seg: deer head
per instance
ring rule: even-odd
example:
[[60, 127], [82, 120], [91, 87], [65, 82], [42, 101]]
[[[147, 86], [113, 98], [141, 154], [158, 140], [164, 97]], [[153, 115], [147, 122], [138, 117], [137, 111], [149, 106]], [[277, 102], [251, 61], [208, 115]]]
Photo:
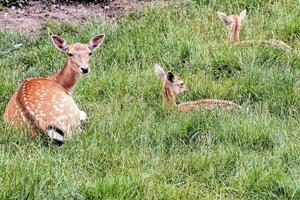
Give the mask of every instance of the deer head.
[[70, 45], [67, 44], [63, 38], [55, 35], [52, 36], [52, 40], [55, 46], [61, 51], [67, 54], [68, 58], [65, 64], [63, 69], [55, 74], [48, 78], [53, 80], [64, 87], [67, 93], [72, 93], [74, 87], [82, 74], [88, 75], [90, 71], [89, 62], [90, 58], [94, 50], [96, 50], [102, 43], [104, 38], [104, 34], [101, 34], [91, 38], [88, 44], [77, 43]]
[[60, 51], [65, 52], [68, 56], [68, 60], [74, 71], [80, 74], [88, 74], [90, 71], [89, 63], [92, 52], [98, 48], [101, 44], [102, 43], [104, 38], [104, 34], [102, 34], [94, 37], [89, 40], [91, 41], [87, 44], [76, 43], [71, 45], [68, 45], [63, 38], [55, 35], [52, 36], [52, 40], [54, 44]]
[[157, 65], [155, 67], [155, 72], [158, 78], [160, 78], [163, 82], [163, 86], [164, 104], [166, 105], [171, 104], [176, 106], [176, 95], [182, 93], [186, 92], [188, 91], [188, 87], [185, 85], [183, 80], [178, 76], [169, 71], [170, 72], [165, 72], [163, 68], [161, 66]]
[[233, 15], [227, 16], [225, 13], [221, 12], [217, 12], [219, 17], [223, 22], [225, 26], [229, 29], [229, 37], [231, 42], [239, 42], [240, 40], [240, 33], [241, 23], [246, 17], [246, 10], [244, 10], [239, 14], [241, 15]]

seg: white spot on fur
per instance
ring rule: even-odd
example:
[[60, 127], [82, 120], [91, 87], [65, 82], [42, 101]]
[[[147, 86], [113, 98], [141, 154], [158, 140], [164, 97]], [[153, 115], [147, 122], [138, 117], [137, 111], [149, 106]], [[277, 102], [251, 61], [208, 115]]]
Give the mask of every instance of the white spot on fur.
[[20, 112], [22, 119], [25, 123], [26, 119], [23, 113], [24, 112]]

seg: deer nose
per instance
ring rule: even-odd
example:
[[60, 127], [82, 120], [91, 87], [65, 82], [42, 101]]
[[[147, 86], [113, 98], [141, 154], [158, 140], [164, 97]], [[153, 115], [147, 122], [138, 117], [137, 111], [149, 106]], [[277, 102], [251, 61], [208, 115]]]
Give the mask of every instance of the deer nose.
[[189, 90], [190, 89], [186, 86], [182, 88], [182, 92], [188, 92]]
[[80, 68], [82, 73], [82, 74], [86, 74], [89, 73], [89, 67], [82, 67]]

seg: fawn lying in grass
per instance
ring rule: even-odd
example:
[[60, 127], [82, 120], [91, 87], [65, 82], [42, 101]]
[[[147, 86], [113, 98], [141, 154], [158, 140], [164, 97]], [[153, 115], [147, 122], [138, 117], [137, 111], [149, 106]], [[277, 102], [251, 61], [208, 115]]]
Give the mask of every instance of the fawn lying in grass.
[[104, 38], [104, 35], [98, 35], [90, 40], [89, 44], [76, 43], [69, 46], [60, 36], [52, 36], [52, 41], [57, 48], [67, 54], [68, 58], [62, 70], [47, 78], [34, 78], [25, 80], [12, 96], [6, 108], [4, 115], [4, 120], [18, 127], [23, 128], [27, 127], [32, 137], [34, 137], [38, 134], [38, 130], [41, 130], [47, 134], [50, 138], [59, 142], [60, 143], [81, 131], [80, 127], [81, 123], [87, 120], [87, 116], [85, 112], [81, 111], [76, 104], [71, 95], [74, 88], [81, 76], [81, 74], [88, 74], [90, 70], [89, 65], [90, 56], [95, 49], [100, 46]]
[[180, 104], [176, 104], [176, 95], [182, 93], [187, 92], [188, 88], [180, 78], [180, 77], [176, 75], [171, 72], [165, 72], [163, 68], [159, 65], [155, 65], [155, 72], [159, 79], [160, 78], [163, 82], [163, 96], [164, 104], [167, 106], [171, 106], [175, 108], [176, 110], [181, 111], [193, 111], [199, 108], [201, 108], [205, 110], [210, 110], [214, 108], [221, 108], [231, 110], [238, 108], [240, 108], [240, 106], [230, 101], [219, 100], [215, 99], [202, 99], [197, 101], [193, 101], [185, 102]]
[[228, 16], [224, 13], [222, 12], [218, 12], [218, 14], [219, 18], [223, 21], [224, 25], [228, 28], [229, 32], [229, 41], [238, 44], [251, 45], [256, 44], [260, 44], [263, 46], [269, 46], [282, 49], [282, 50], [287, 51], [291, 51], [291, 47], [282, 41], [277, 40], [273, 39], [267, 40], [260, 40], [258, 41], [254, 40], [250, 40], [240, 41], [240, 31], [242, 22], [246, 17], [247, 14], [245, 9], [239, 14], [241, 15], [232, 15]]

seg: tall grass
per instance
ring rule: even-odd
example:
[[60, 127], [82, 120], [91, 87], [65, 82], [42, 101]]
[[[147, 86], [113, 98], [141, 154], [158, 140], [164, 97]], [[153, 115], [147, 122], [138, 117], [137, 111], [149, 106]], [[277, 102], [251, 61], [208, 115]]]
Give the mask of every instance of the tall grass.
[[[223, 1], [197, 1], [176, 1], [162, 7], [151, 7], [141, 12], [129, 14], [116, 23], [108, 23], [92, 19], [89, 24], [79, 26], [49, 21], [44, 24], [43, 32], [37, 37], [18, 33], [0, 32], [0, 51], [7, 51], [16, 44], [23, 43], [22, 47], [1, 55], [0, 66], [0, 110], [2, 114], [10, 96], [17, 87], [25, 78], [51, 75], [63, 66], [65, 56], [56, 50], [49, 39], [51, 34], [61, 35], [70, 42], [87, 42], [91, 36], [104, 32], [106, 36], [103, 46], [93, 55], [91, 76], [82, 78], [76, 89], [75, 98], [80, 107], [89, 114], [89, 125], [83, 133], [61, 147], [45, 145], [41, 139], [32, 141], [24, 134], [0, 121], [0, 199], [200, 199], [300, 199], [299, 183], [300, 163], [300, 132], [299, 31], [299, 7], [297, 1]], [[154, 74], [153, 67], [155, 63], [159, 63], [181, 76], [190, 88], [190, 92], [177, 98], [179, 102], [204, 98], [217, 98], [231, 100], [242, 105], [242, 109], [236, 112], [214, 111], [209, 113], [201, 110], [193, 113], [176, 113], [164, 108], [162, 104], [161, 83]], [[292, 53], [286, 53], [273, 48], [235, 46], [228, 43], [226, 30], [216, 14], [218, 10], [230, 13], [238, 13], [246, 7], [250, 13], [242, 27], [242, 39], [272, 38], [273, 32], [277, 38], [285, 41], [295, 49]]]

